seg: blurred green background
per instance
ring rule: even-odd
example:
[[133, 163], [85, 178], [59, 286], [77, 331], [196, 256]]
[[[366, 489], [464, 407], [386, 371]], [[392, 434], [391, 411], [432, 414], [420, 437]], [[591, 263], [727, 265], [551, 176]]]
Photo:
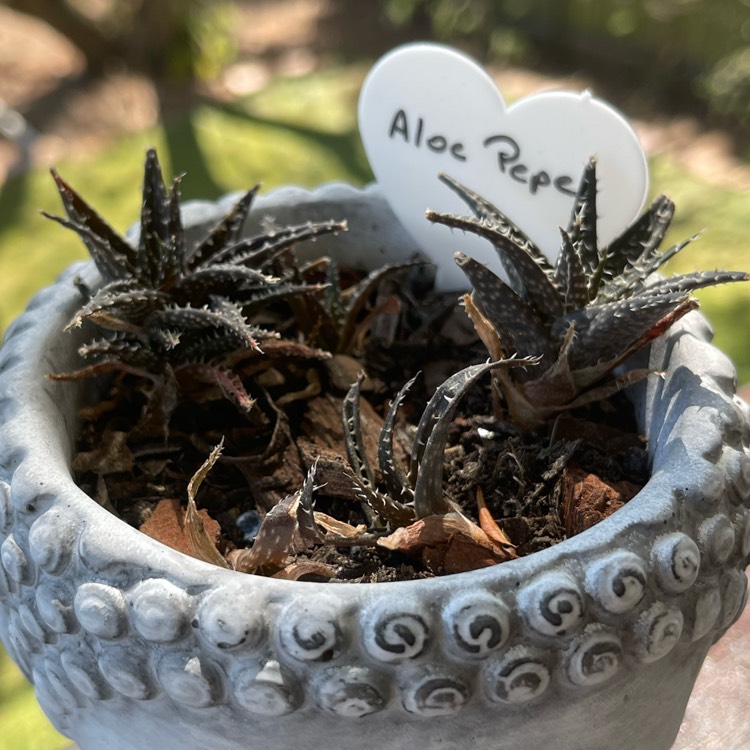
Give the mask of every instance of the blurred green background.
[[[356, 129], [356, 102], [363, 77], [374, 60], [396, 44], [416, 39], [440, 39], [462, 48], [487, 65], [509, 100], [546, 87], [590, 88], [632, 118], [650, 156], [653, 193], [667, 192], [679, 206], [670, 238], [673, 242], [705, 229], [700, 240], [673, 263], [672, 271], [720, 267], [750, 271], [750, 0], [276, 0], [147, 0], [68, 0], [52, 3], [31, 0], [0, 3], [0, 329], [4, 329], [33, 293], [84, 252], [75, 237], [39, 216], [39, 209], [60, 210], [47, 168], [52, 164], [121, 231], [137, 217], [143, 156], [148, 145], [157, 145], [167, 173], [185, 172], [184, 198], [212, 198], [262, 180], [265, 190], [287, 183], [309, 186], [335, 179], [364, 184], [372, 178]], [[54, 750], [69, 744], [52, 729], [36, 705], [32, 689], [0, 649], [0, 744], [9, 750]], [[702, 306], [717, 330], [716, 341], [736, 361], [741, 383], [750, 382], [750, 286], [735, 285], [701, 293]]]

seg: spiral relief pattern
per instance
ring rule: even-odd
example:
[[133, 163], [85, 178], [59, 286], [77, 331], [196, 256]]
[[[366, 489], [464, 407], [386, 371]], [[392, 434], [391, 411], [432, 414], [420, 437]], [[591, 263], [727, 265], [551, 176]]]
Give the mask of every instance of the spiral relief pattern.
[[112, 697], [113, 693], [111, 687], [99, 671], [96, 657], [90, 649], [85, 647], [72, 648], [67, 646], [61, 653], [61, 664], [73, 686], [89, 699], [94, 700], [106, 700]]
[[37, 587], [35, 594], [37, 609], [40, 616], [48, 627], [55, 632], [60, 634], [71, 633], [77, 631], [78, 624], [73, 608], [73, 597], [68, 587], [60, 581], [46, 580]]
[[92, 634], [105, 639], [115, 639], [124, 635], [127, 630], [127, 617], [125, 600], [123, 594], [117, 589], [103, 583], [84, 583], [78, 590], [75, 596], [74, 605], [75, 613], [82, 627]]
[[114, 690], [127, 698], [138, 700], [144, 700], [152, 697], [155, 691], [153, 676], [147, 660], [143, 654], [121, 646], [110, 646], [103, 649], [98, 659], [98, 667], [103, 677]]
[[408, 675], [406, 684], [402, 689], [404, 708], [411, 713], [426, 717], [451, 715], [459, 711], [469, 700], [471, 696], [471, 689], [468, 683], [461, 675], [454, 673], [442, 665], [425, 665], [417, 673]]
[[575, 640], [569, 650], [566, 661], [566, 673], [568, 678], [575, 686], [588, 686], [600, 684], [608, 680], [619, 670], [623, 657], [623, 649], [620, 637], [614, 630], [594, 625], [586, 629], [583, 635]]
[[723, 605], [723, 611], [721, 616], [720, 627], [724, 629], [728, 628], [736, 619], [745, 605], [748, 593], [747, 588], [747, 579], [745, 573], [737, 570], [725, 572], [722, 578], [720, 586], [721, 597]]
[[0, 535], [6, 535], [11, 531], [13, 524], [13, 511], [11, 501], [11, 490], [7, 482], [0, 480]]
[[284, 610], [279, 618], [278, 633], [281, 651], [296, 660], [304, 662], [324, 662], [333, 660], [341, 653], [344, 647], [343, 632], [340, 625], [342, 620], [338, 603], [332, 599], [321, 597], [313, 600], [293, 600]]
[[653, 545], [652, 558], [658, 581], [665, 590], [670, 593], [679, 593], [683, 592], [692, 586], [696, 579], [700, 568], [701, 555], [696, 543], [686, 534], [679, 532], [675, 532], [663, 536]]
[[313, 690], [317, 704], [325, 711], [344, 718], [358, 718], [381, 711], [387, 706], [389, 695], [386, 678], [371, 669], [359, 667], [341, 667], [324, 670], [313, 682]]
[[566, 573], [552, 571], [540, 576], [524, 588], [519, 596], [519, 602], [529, 625], [536, 632], [546, 636], [560, 636], [572, 634], [583, 625], [584, 617], [583, 596], [574, 578]]
[[543, 651], [523, 646], [512, 647], [505, 655], [498, 657], [491, 657], [484, 663], [483, 678], [485, 693], [489, 699], [497, 702], [514, 704], [526, 702], [540, 697], [549, 685], [551, 677], [550, 669], [546, 663], [546, 656]]
[[46, 631], [40, 623], [38, 615], [34, 612], [30, 606], [24, 603], [19, 605], [18, 612], [20, 623], [28, 636], [39, 642], [46, 642], [52, 640], [48, 636]]
[[682, 612], [675, 607], [657, 601], [641, 614], [636, 623], [634, 633], [636, 640], [636, 653], [641, 661], [648, 663], [659, 660], [670, 652], [679, 641], [682, 634], [684, 620]]
[[734, 527], [729, 518], [722, 514], [716, 514], [702, 522], [698, 531], [698, 542], [703, 556], [711, 564], [716, 566], [724, 564], [730, 556], [734, 548], [736, 535]]
[[593, 561], [586, 573], [586, 587], [591, 595], [603, 609], [612, 614], [620, 614], [631, 610], [641, 602], [646, 590], [647, 575], [645, 563], [637, 554], [619, 550]]
[[60, 575], [65, 569], [73, 556], [79, 529], [79, 524], [73, 517], [52, 508], [42, 515], [32, 524], [29, 534], [29, 547], [31, 555], [37, 565], [48, 573], [54, 575]]
[[720, 614], [722, 606], [720, 592], [714, 585], [703, 585], [697, 584], [697, 593], [692, 613], [692, 618], [688, 629], [691, 641], [698, 640], [708, 633], [715, 625]]
[[253, 649], [260, 645], [266, 633], [264, 617], [265, 600], [255, 592], [249, 592], [240, 588], [217, 588], [208, 594], [202, 603], [198, 612], [197, 621], [201, 634], [211, 645], [220, 650]]
[[196, 708], [205, 708], [214, 704], [220, 693], [220, 679], [213, 669], [198, 656], [186, 651], [185, 653], [168, 653], [160, 660], [157, 670], [159, 680], [166, 693], [175, 701]]
[[281, 716], [291, 713], [301, 706], [304, 698], [302, 689], [293, 675], [276, 661], [269, 661], [262, 668], [252, 667], [240, 670], [234, 677], [234, 695], [239, 704], [250, 712], [265, 716]]
[[443, 622], [446, 640], [457, 654], [465, 658], [481, 659], [504, 646], [508, 639], [510, 631], [510, 615], [508, 607], [497, 597], [487, 592], [474, 592], [456, 597], [446, 607], [443, 612]]
[[396, 607], [391, 602], [385, 601], [365, 613], [362, 625], [364, 647], [374, 659], [383, 662], [400, 662], [414, 659], [421, 655], [429, 644], [430, 626], [425, 616], [419, 612], [406, 610]]
[[0, 560], [9, 577], [12, 586], [19, 585], [29, 585], [33, 582], [35, 573], [33, 568], [29, 562], [26, 555], [21, 547], [13, 536], [9, 535], [0, 546]]
[[43, 662], [47, 681], [51, 686], [57, 698], [67, 711], [74, 711], [81, 706], [66, 673], [61, 664], [56, 658], [51, 656], [45, 658]]
[[159, 643], [172, 642], [182, 637], [187, 629], [190, 621], [192, 600], [188, 594], [170, 582], [162, 579], [150, 579], [138, 584], [129, 592], [128, 597], [131, 613], [131, 621], [136, 631], [148, 640]]

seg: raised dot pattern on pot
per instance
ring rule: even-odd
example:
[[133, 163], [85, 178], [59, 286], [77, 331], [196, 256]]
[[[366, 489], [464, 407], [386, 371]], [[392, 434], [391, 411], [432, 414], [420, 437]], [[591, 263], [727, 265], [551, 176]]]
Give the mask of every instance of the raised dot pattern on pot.
[[340, 654], [344, 646], [343, 632], [340, 624], [342, 620], [339, 607], [335, 600], [324, 597], [315, 599], [303, 600], [299, 598], [290, 602], [279, 617], [278, 628], [279, 644], [282, 653], [302, 662], [329, 662]]
[[388, 681], [383, 675], [371, 669], [362, 667], [333, 667], [325, 670], [314, 679], [312, 687], [316, 702], [323, 710], [343, 718], [357, 719], [370, 714], [376, 713], [385, 709], [389, 701]]
[[441, 663], [437, 665], [425, 665], [416, 673], [408, 674], [408, 678], [402, 689], [402, 702], [405, 709], [411, 713], [426, 717], [451, 715], [457, 712], [467, 704], [471, 697], [471, 687], [463, 676], [452, 671]]
[[503, 647], [509, 638], [510, 626], [510, 613], [506, 604], [498, 597], [486, 592], [478, 591], [454, 597], [443, 610], [443, 621], [446, 640], [452, 647], [455, 653], [461, 657], [472, 659], [481, 659]]
[[377, 661], [391, 663], [408, 661], [419, 657], [428, 647], [430, 640], [430, 625], [426, 611], [427, 607], [410, 609], [396, 607], [389, 602], [380, 602], [364, 613], [362, 628], [364, 646], [369, 655]]
[[584, 599], [576, 581], [572, 576], [561, 572], [551, 571], [541, 575], [524, 587], [519, 596], [519, 603], [530, 628], [537, 633], [546, 636], [563, 636], [572, 634], [581, 627], [584, 621]]
[[546, 655], [542, 650], [523, 646], [515, 646], [502, 655], [490, 657], [483, 665], [483, 682], [486, 695], [489, 699], [497, 702], [514, 704], [523, 703], [541, 697], [548, 687], [551, 679], [551, 673], [546, 661]]
[[623, 647], [620, 637], [614, 630], [601, 626], [593, 625], [586, 629], [583, 635], [574, 640], [568, 651], [565, 668], [567, 676], [571, 683], [578, 686], [590, 686], [600, 684], [610, 679], [619, 669], [623, 659]]
[[238, 703], [247, 710], [253, 713], [266, 716], [281, 716], [291, 713], [301, 706], [304, 699], [303, 690], [291, 672], [273, 659], [260, 667], [247, 667], [236, 674], [233, 681], [233, 692]]
[[162, 579], [150, 579], [135, 586], [128, 594], [132, 624], [136, 631], [148, 640], [159, 643], [171, 642], [180, 639], [187, 630], [191, 616], [192, 599], [187, 593], [170, 582]]

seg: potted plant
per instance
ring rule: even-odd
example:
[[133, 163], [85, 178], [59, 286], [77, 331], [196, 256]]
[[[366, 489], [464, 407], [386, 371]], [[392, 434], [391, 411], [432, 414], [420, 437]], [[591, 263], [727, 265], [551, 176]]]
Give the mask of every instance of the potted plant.
[[[382, 264], [401, 264], [398, 288], [420, 289], [414, 247], [374, 185], [364, 190], [332, 184], [311, 192], [289, 187], [264, 196], [178, 206], [178, 189], [166, 190], [154, 153], [148, 154], [140, 237], [120, 238], [56, 175], [68, 218], [59, 220], [81, 234], [96, 262], [76, 265], [36, 297], [8, 331], [0, 359], [0, 535], [0, 635], [56, 727], [84, 748], [127, 748], [350, 747], [404, 748], [418, 742], [436, 747], [591, 748], [667, 749], [676, 735], [692, 685], [709, 646], [735, 621], [744, 606], [750, 538], [749, 421], [735, 390], [733, 365], [709, 343], [710, 330], [688, 293], [699, 285], [743, 279], [745, 274], [698, 274], [665, 281], [650, 276], [672, 252], [656, 253], [674, 207], [663, 197], [606, 252], [596, 246], [595, 163], [586, 168], [556, 269], [496, 208], [448, 178], [444, 180], [466, 200], [475, 218], [432, 215], [431, 219], [483, 234], [497, 247], [516, 292], [467, 256], [456, 257], [474, 287], [462, 302], [491, 359], [447, 374], [410, 430], [397, 420], [408, 388], [389, 394], [375, 451], [364, 441], [368, 387], [348, 359], [346, 342], [373, 323], [364, 305], [347, 318], [372, 275], [346, 286], [335, 264], [371, 272]], [[628, 391], [638, 429], [647, 438], [648, 480], [615, 514], [555, 545], [520, 557], [480, 496], [478, 521], [443, 491], [444, 447], [455, 444], [458, 405], [484, 409], [488, 421], [471, 423], [473, 440], [493, 445], [504, 424], [486, 404], [491, 400], [517, 421], [510, 437], [536, 432], [571, 449], [558, 460], [558, 475], [576, 444], [564, 414], [637, 381]], [[312, 504], [320, 483], [333, 481], [320, 449], [291, 495], [264, 509], [261, 528], [249, 533], [226, 508], [240, 532], [255, 535], [249, 551], [223, 544], [195, 499], [222, 464], [247, 473], [251, 489], [288, 461], [285, 417], [270, 407], [259, 418], [274, 426], [251, 472], [236, 453], [217, 463], [216, 430], [198, 431], [195, 414], [230, 409], [242, 441], [255, 435], [251, 399], [275, 389], [265, 406], [308, 398], [320, 385], [305, 364], [333, 361], [299, 336], [276, 339], [265, 325], [288, 324], [276, 302], [341, 351], [329, 382], [345, 371], [355, 384], [340, 394], [350, 483], [367, 522], [338, 521]], [[143, 442], [120, 472], [149, 471], [151, 491], [181, 519], [183, 553], [149, 537], [111, 513], [113, 463], [127, 455], [119, 428], [131, 415], [130, 434], [148, 422], [162, 436], [160, 452]], [[370, 584], [300, 580], [287, 558], [300, 549], [325, 547], [413, 552], [427, 571], [447, 572], [480, 566], [471, 572]], [[187, 436], [179, 450], [211, 457], [191, 469], [184, 498], [169, 497], [175, 464], [167, 437], [174, 421]], [[461, 452], [452, 449], [472, 488], [495, 491]], [[397, 429], [410, 440], [411, 472], [392, 437]], [[373, 303], [386, 317], [403, 312], [387, 293]], [[107, 425], [82, 444], [81, 416]], [[72, 464], [80, 476], [96, 475], [91, 495], [75, 484]], [[132, 489], [128, 515], [143, 514], [142, 496]], [[316, 245], [288, 254], [289, 243], [316, 236]], [[488, 380], [476, 401], [467, 387], [482, 377]], [[445, 320], [443, 312], [417, 320], [422, 325]]]

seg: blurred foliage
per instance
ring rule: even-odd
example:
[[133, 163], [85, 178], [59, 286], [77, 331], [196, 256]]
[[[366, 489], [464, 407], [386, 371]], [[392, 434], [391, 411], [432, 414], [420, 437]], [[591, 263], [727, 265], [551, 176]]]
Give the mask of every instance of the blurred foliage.
[[436, 37], [469, 43], [480, 56], [511, 61], [531, 52], [567, 66], [605, 64], [604, 74], [620, 73], [631, 76], [638, 86], [660, 96], [704, 101], [711, 111], [742, 126], [750, 125], [750, 0], [380, 0], [386, 14], [393, 24], [404, 25], [427, 18]]
[[234, 29], [236, 20], [235, 5], [231, 0], [55, 0], [4, 0], [3, 4], [46, 22], [73, 43], [84, 55], [89, 73], [95, 74], [115, 65], [124, 65], [130, 69], [142, 71], [155, 77], [175, 80], [207, 79], [217, 75], [236, 54]]
[[[701, 89], [714, 112], [725, 118], [736, 119], [745, 132], [750, 132], [750, 47], [743, 47], [729, 54], [713, 67], [701, 80]], [[746, 153], [746, 158], [750, 158], [750, 153]], [[745, 23], [750, 25], [750, 19]]]

